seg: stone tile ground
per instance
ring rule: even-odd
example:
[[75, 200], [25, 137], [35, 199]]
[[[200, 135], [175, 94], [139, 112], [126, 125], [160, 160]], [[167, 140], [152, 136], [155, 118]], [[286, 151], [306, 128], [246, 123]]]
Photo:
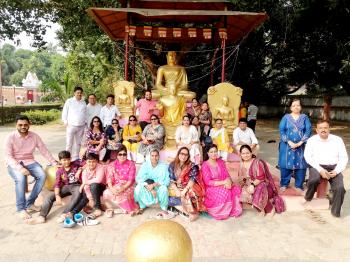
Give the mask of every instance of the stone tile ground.
[[[192, 239], [194, 252], [193, 261], [209, 262], [226, 261], [323, 261], [350, 261], [350, 197], [347, 193], [340, 220], [333, 218], [327, 210], [289, 212], [269, 218], [258, 217], [255, 212], [248, 210], [239, 218], [220, 221], [202, 217], [194, 223], [190, 223], [180, 217], [176, 217], [175, 221], [179, 222], [186, 228]], [[121, 215], [110, 219], [102, 217], [100, 225], [88, 228], [62, 229], [55, 221], [60, 208], [54, 207], [47, 223], [35, 226], [26, 225], [16, 216], [14, 187], [13, 183], [6, 170], [3, 157], [0, 157], [0, 261], [48, 261], [52, 262], [61, 261], [125, 261], [123, 254], [127, 237], [137, 226], [141, 224], [157, 211], [156, 209], [147, 210], [143, 216], [133, 218]], [[261, 156], [273, 165], [277, 164], [277, 157], [278, 143], [267, 143], [268, 139], [278, 141], [277, 121], [258, 121], [257, 132], [261, 146]], [[42, 127], [33, 127], [32, 130], [39, 133], [54, 155], [64, 148], [65, 142], [65, 136], [64, 127], [59, 124], [53, 124]], [[342, 136], [347, 143], [348, 153], [350, 142], [350, 124], [338, 123], [333, 132]], [[0, 127], [0, 141], [2, 146], [6, 134], [11, 131], [13, 126]], [[345, 187], [349, 191], [350, 183], [350, 168], [345, 173]], [[42, 164], [46, 164], [42, 158], [38, 157]], [[1, 146], [0, 155], [4, 156]]]

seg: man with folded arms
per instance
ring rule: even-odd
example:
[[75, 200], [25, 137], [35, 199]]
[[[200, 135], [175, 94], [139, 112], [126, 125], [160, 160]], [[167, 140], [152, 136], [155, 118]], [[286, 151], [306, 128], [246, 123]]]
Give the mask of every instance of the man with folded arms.
[[[51, 164], [56, 165], [57, 162], [48, 150], [40, 137], [36, 133], [29, 131], [30, 126], [30, 122], [27, 116], [16, 116], [16, 126], [17, 130], [9, 134], [5, 140], [5, 156], [8, 172], [9, 174], [15, 182], [16, 202], [17, 211], [22, 219], [27, 219], [31, 218], [30, 211], [40, 211], [40, 207], [33, 206], [35, 201], [41, 191], [46, 179], [45, 173], [40, 164], [34, 160], [33, 152], [37, 149]], [[34, 186], [27, 200], [25, 194], [27, 183], [27, 178], [29, 175], [33, 176], [35, 180]]]
[[345, 191], [342, 172], [345, 170], [348, 160], [348, 156], [346, 150], [343, 140], [338, 136], [330, 134], [330, 126], [328, 121], [324, 120], [319, 120], [316, 129], [317, 134], [311, 137], [307, 142], [304, 153], [304, 157], [307, 163], [311, 166], [309, 170], [309, 179], [307, 185], [308, 189], [305, 195], [305, 201], [311, 201], [318, 186], [321, 178], [326, 179], [329, 181], [333, 195], [331, 203], [331, 212], [333, 216], [340, 217], [340, 213], [346, 191]]

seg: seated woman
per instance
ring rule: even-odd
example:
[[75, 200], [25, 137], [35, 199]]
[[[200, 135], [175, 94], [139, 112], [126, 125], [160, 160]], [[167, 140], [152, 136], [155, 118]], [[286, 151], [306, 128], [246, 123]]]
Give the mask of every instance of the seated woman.
[[159, 161], [159, 151], [156, 149], [152, 149], [150, 153], [150, 157], [143, 163], [137, 175], [136, 179], [137, 185], [134, 192], [134, 197], [136, 201], [139, 205], [142, 213], [145, 208], [152, 205], [159, 203], [160, 207], [163, 210], [157, 214], [156, 217], [158, 219], [169, 219], [174, 217], [174, 213], [167, 211], [169, 198], [168, 191], [168, 186], [170, 182], [168, 167], [166, 164]]
[[132, 115], [130, 116], [129, 117], [129, 121], [128, 125], [124, 126], [123, 131], [123, 136], [122, 134], [123, 140], [123, 145], [125, 146], [129, 153], [128, 159], [131, 160], [135, 161], [136, 159], [138, 148], [140, 144], [142, 130], [139, 124], [138, 124], [136, 116]]
[[117, 151], [117, 159], [112, 163], [111, 163], [107, 169], [107, 189], [104, 191], [103, 196], [105, 203], [107, 207], [106, 213], [107, 217], [111, 218], [115, 212], [114, 209], [118, 209], [116, 213], [128, 213], [132, 215], [132, 216], [138, 213], [139, 208], [134, 199], [135, 179], [136, 170], [135, 163], [132, 161], [127, 159], [127, 151], [126, 147], [122, 145]]
[[239, 178], [240, 176], [242, 190], [241, 195], [241, 203], [247, 203], [251, 205], [264, 215], [268, 213], [274, 214], [275, 211], [274, 207], [274, 203], [277, 212], [279, 212], [278, 210], [284, 211], [284, 204], [282, 199], [278, 196], [278, 192], [276, 188], [272, 177], [266, 164], [263, 160], [255, 158], [249, 145], [242, 145], [240, 148], [241, 163], [239, 173]]
[[99, 161], [103, 159], [106, 153], [105, 145], [106, 143], [106, 136], [103, 130], [103, 127], [101, 119], [99, 117], [95, 116], [96, 117], [93, 117], [90, 124], [90, 128], [86, 131], [86, 140], [85, 144], [87, 148], [83, 155], [84, 159], [88, 153], [93, 153], [98, 155], [99, 157]]
[[185, 115], [186, 116], [183, 116], [182, 126], [179, 126], [176, 130], [175, 136], [176, 140], [176, 144], [177, 148], [186, 147], [190, 150], [190, 155], [191, 161], [195, 163], [196, 164], [200, 164], [201, 157], [200, 153], [199, 136], [198, 132], [194, 126], [190, 125], [190, 120], [189, 116]]
[[230, 146], [230, 143], [227, 131], [223, 126], [223, 122], [222, 119], [216, 119], [215, 122], [215, 127], [210, 130], [210, 134], [209, 134], [212, 139], [213, 143], [217, 145], [219, 151], [219, 155], [225, 162], [227, 159], [228, 153], [233, 150]]
[[151, 116], [151, 124], [148, 124], [143, 131], [142, 136], [142, 141], [140, 142], [139, 153], [143, 155], [144, 156], [148, 155], [154, 148], [158, 151], [159, 151], [164, 147], [165, 130], [164, 126], [159, 123], [159, 119], [157, 115], [153, 114]]
[[113, 119], [112, 121], [112, 125], [107, 127], [106, 130], [107, 144], [106, 149], [107, 147], [106, 157], [105, 155], [104, 161], [114, 160], [115, 158], [116, 157], [112, 155], [112, 152], [116, 152], [122, 145], [122, 137], [123, 129], [120, 127], [118, 119]]
[[214, 144], [210, 146], [208, 153], [209, 159], [202, 164], [202, 171], [203, 179], [205, 186], [205, 199], [204, 204], [207, 208], [207, 212], [214, 218], [220, 220], [226, 219], [231, 216], [236, 217], [240, 216], [242, 212], [242, 207], [240, 203], [240, 187], [233, 184], [230, 176], [223, 160], [219, 158], [218, 153], [218, 147]]
[[187, 147], [183, 147], [179, 149], [179, 150], [174, 161], [170, 163], [169, 168], [170, 178], [169, 195], [169, 206], [173, 206], [175, 207], [189, 216], [190, 221], [194, 221], [198, 218], [199, 212], [206, 210], [204, 204], [204, 194], [205, 196], [204, 186], [201, 175], [198, 165], [196, 165], [190, 161], [190, 152]]

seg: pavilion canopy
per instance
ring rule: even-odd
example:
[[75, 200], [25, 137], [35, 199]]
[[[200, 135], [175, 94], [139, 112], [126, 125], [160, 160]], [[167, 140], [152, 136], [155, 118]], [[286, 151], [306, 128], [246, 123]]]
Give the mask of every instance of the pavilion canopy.
[[[177, 42], [188, 41], [195, 43], [211, 42], [211, 41], [220, 39], [219, 32], [221, 28], [226, 28], [227, 36], [227, 42], [235, 43], [244, 37], [255, 28], [264, 22], [268, 16], [264, 13], [241, 12], [222, 10], [204, 10], [192, 9], [201, 5], [195, 5], [194, 1], [181, 1], [181, 5], [176, 1], [169, 1], [167, 5], [161, 4], [162, 8], [158, 8], [157, 3], [163, 1], [152, 0], [154, 1], [138, 1], [138, 3], [143, 3], [145, 8], [136, 8], [132, 7], [120, 8], [90, 8], [86, 11], [104, 31], [115, 41], [125, 39], [125, 28], [130, 25], [135, 26], [135, 41]], [[209, 1], [212, 7], [216, 6], [222, 8], [223, 1]], [[146, 36], [144, 26], [152, 26], [152, 31], [150, 35]], [[204, 37], [203, 31], [210, 29], [211, 37]], [[159, 27], [166, 31], [166, 36], [160, 36], [159, 31]], [[189, 34], [189, 28], [194, 28], [196, 35], [195, 37]], [[174, 29], [181, 32], [175, 36]], [[191, 8], [191, 9], [182, 9], [184, 8]], [[170, 9], [163, 9], [167, 7]]]

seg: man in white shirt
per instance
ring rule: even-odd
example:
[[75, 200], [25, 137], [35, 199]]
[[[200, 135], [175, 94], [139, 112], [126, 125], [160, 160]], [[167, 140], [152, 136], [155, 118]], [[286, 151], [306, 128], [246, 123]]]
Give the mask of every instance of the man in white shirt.
[[333, 195], [331, 203], [331, 212], [333, 216], [338, 217], [340, 216], [341, 207], [343, 203], [345, 192], [342, 173], [345, 169], [348, 161], [348, 157], [343, 140], [338, 136], [330, 134], [330, 126], [328, 121], [324, 120], [319, 120], [316, 129], [317, 134], [308, 139], [304, 153], [304, 157], [307, 163], [311, 166], [309, 170], [309, 179], [307, 185], [308, 188], [305, 197], [305, 201], [311, 201], [315, 193], [320, 182], [321, 177], [329, 181]]
[[64, 105], [62, 113], [62, 120], [66, 127], [66, 150], [70, 152], [72, 161], [79, 159], [79, 155], [81, 144], [82, 139], [84, 134], [84, 130], [87, 123], [86, 114], [86, 102], [82, 99], [83, 93], [83, 89], [77, 85], [74, 89], [74, 97], [67, 99]]
[[103, 106], [100, 112], [100, 118], [103, 124], [104, 128], [105, 128], [110, 125], [111, 125], [113, 119], [116, 118], [120, 119], [121, 115], [121, 114], [118, 109], [118, 107], [114, 105], [114, 95], [111, 94], [107, 96], [107, 101], [105, 106]]
[[247, 126], [247, 119], [243, 118], [242, 117], [239, 121], [239, 125], [238, 126], [233, 132], [233, 143], [235, 147], [237, 154], [239, 151], [241, 146], [244, 145], [249, 145], [251, 148], [254, 154], [256, 155], [259, 149], [258, 141], [252, 129], [248, 127]]
[[247, 118], [248, 123], [248, 127], [252, 129], [255, 134], [255, 128], [257, 119], [258, 107], [251, 103], [250, 103], [247, 110], [248, 115]]
[[95, 94], [90, 94], [88, 97], [88, 102], [89, 102], [87, 106], [87, 123], [89, 126], [91, 122], [93, 117], [98, 116], [100, 116], [100, 112], [102, 107], [99, 103], [96, 102], [96, 98]]

